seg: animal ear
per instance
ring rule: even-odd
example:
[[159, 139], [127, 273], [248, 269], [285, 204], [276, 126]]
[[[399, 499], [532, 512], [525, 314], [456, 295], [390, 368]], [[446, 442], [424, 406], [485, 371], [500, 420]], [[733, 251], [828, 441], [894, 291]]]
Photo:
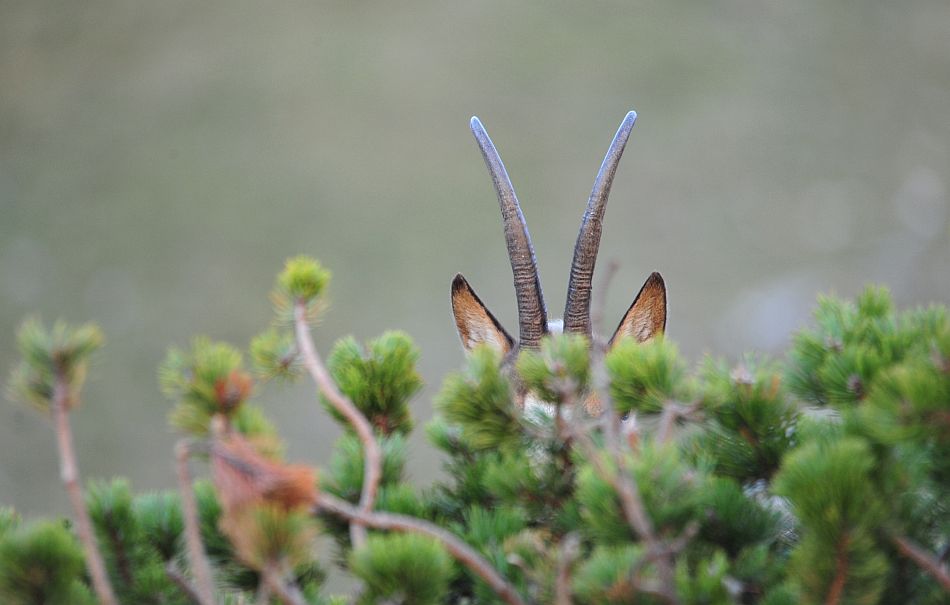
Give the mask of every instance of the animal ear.
[[457, 274], [452, 283], [451, 297], [453, 311], [458, 332], [464, 348], [468, 352], [480, 344], [486, 343], [500, 352], [504, 356], [514, 347], [514, 341], [497, 320], [485, 306], [461, 274]]
[[611, 347], [617, 344], [622, 337], [631, 337], [640, 343], [650, 340], [656, 335], [664, 333], [667, 314], [666, 287], [662, 276], [655, 271], [647, 279], [617, 328], [609, 343]]

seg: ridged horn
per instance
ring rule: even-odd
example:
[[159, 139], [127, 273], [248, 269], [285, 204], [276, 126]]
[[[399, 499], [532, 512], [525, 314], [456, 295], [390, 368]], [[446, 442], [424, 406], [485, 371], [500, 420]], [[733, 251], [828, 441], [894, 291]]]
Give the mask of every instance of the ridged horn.
[[537, 348], [541, 338], [547, 331], [547, 317], [534, 250], [520, 205], [501, 158], [483, 126], [477, 117], [472, 117], [471, 128], [491, 176], [497, 195], [503, 219], [508, 252], [513, 273], [519, 316], [519, 347]]
[[564, 332], [581, 333], [590, 336], [591, 332], [590, 310], [592, 278], [601, 238], [604, 215], [611, 187], [618, 165], [636, 118], [636, 112], [630, 111], [621, 122], [599, 170], [585, 211], [576, 243], [570, 273], [564, 319]]

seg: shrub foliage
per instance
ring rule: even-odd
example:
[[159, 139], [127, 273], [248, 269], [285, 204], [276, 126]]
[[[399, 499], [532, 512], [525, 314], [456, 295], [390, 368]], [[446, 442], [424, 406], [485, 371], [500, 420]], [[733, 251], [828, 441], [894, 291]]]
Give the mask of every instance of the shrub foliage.
[[[390, 331], [364, 346], [349, 337], [336, 344], [324, 365], [310, 338], [331, 274], [310, 258], [296, 257], [277, 278], [274, 323], [249, 345], [250, 370], [238, 348], [199, 337], [188, 350], [172, 349], [159, 371], [161, 387], [170, 400], [169, 421], [183, 438], [177, 449], [180, 490], [136, 494], [127, 479], [90, 482], [74, 506], [91, 520], [92, 532], [64, 520], [24, 520], [10, 509], [0, 509], [0, 602], [19, 604], [92, 604], [382, 603], [393, 604], [485, 603], [581, 605], [634, 603], [785, 604], [949, 603], [950, 595], [950, 322], [943, 306], [898, 312], [885, 289], [870, 288], [855, 301], [821, 298], [812, 326], [799, 332], [784, 360], [747, 356], [734, 363], [710, 358], [691, 371], [670, 341], [623, 342], [606, 351], [601, 342], [555, 335], [507, 367], [490, 349], [475, 350], [463, 369], [446, 378], [425, 433], [443, 458], [443, 477], [428, 487], [411, 484], [404, 471], [413, 423], [409, 404], [422, 385], [415, 365], [419, 354], [408, 335]], [[9, 393], [44, 412], [96, 413], [77, 404], [87, 361], [102, 339], [96, 327], [57, 324], [50, 330], [30, 319], [17, 336], [23, 362], [14, 370]], [[314, 381], [328, 418], [345, 429], [324, 468], [285, 462], [280, 438], [253, 397], [259, 390], [308, 377]], [[337, 565], [357, 586], [352, 596], [327, 594], [325, 568]], [[513, 381], [530, 388], [549, 405], [520, 409], [513, 394]], [[96, 581], [92, 550], [101, 556], [106, 576]], [[65, 439], [59, 439], [63, 464], [76, 464]], [[335, 554], [317, 547], [321, 536], [331, 538]], [[68, 432], [68, 422], [56, 422], [58, 436]]]

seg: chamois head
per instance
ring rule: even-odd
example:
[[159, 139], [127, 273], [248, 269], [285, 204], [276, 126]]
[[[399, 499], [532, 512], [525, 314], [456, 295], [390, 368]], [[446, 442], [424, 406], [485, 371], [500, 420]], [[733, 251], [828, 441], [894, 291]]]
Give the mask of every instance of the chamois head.
[[[456, 325], [464, 348], [468, 351], [480, 344], [487, 343], [502, 353], [505, 365], [510, 365], [520, 349], [536, 349], [545, 333], [580, 333], [591, 339], [590, 305], [593, 273], [601, 237], [604, 215], [611, 186], [621, 156], [636, 118], [636, 113], [631, 111], [623, 119], [596, 177], [575, 245], [563, 320], [548, 320], [533, 247], [521, 208], [502, 161], [486, 131], [476, 116], [471, 119], [471, 127], [493, 181], [501, 210], [517, 300], [519, 320], [519, 339], [515, 341], [482, 302], [462, 275], [457, 273], [452, 283], [451, 299]], [[609, 342], [610, 347], [626, 335], [642, 343], [664, 331], [667, 312], [665, 283], [659, 273], [654, 272], [649, 276], [620, 322]]]

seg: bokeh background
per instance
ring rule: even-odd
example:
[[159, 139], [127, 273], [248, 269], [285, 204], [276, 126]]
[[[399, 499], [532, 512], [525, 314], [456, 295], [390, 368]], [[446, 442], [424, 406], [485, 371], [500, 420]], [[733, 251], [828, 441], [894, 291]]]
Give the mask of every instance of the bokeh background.
[[[324, 353], [343, 334], [368, 339], [391, 327], [411, 332], [422, 351], [420, 367], [429, 385], [413, 404], [420, 421], [432, 415], [431, 399], [445, 373], [463, 362], [447, 300], [450, 280], [460, 270], [509, 329], [517, 330], [514, 298], [495, 196], [468, 127], [469, 116], [479, 114], [506, 160], [531, 230], [551, 311], [561, 310], [574, 238], [593, 177], [621, 117], [633, 107], [640, 115], [613, 189], [599, 266], [620, 261], [605, 306], [613, 326], [651, 270], [662, 270], [670, 290], [669, 334], [691, 360], [754, 350], [780, 355], [794, 329], [805, 324], [818, 293], [852, 296], [869, 282], [886, 284], [902, 306], [950, 301], [950, 4], [944, 0], [733, 0], [386, 2], [58, 0], [1, 0], [0, 5], [0, 370], [15, 364], [14, 329], [26, 314], [100, 323], [109, 337], [74, 423], [85, 477], [130, 476], [139, 490], [173, 485], [168, 404], [157, 391], [156, 368], [169, 345], [186, 346], [195, 333], [244, 345], [271, 320], [268, 292], [286, 256], [312, 253], [333, 270], [332, 306], [315, 336]], [[37, 515], [66, 512], [49, 423], [31, 410], [0, 403], [0, 502]], [[324, 461], [338, 432], [316, 403], [312, 388], [266, 386], [260, 395], [286, 438], [291, 460]], [[412, 472], [419, 484], [431, 482], [439, 464], [419, 433], [414, 440]]]

